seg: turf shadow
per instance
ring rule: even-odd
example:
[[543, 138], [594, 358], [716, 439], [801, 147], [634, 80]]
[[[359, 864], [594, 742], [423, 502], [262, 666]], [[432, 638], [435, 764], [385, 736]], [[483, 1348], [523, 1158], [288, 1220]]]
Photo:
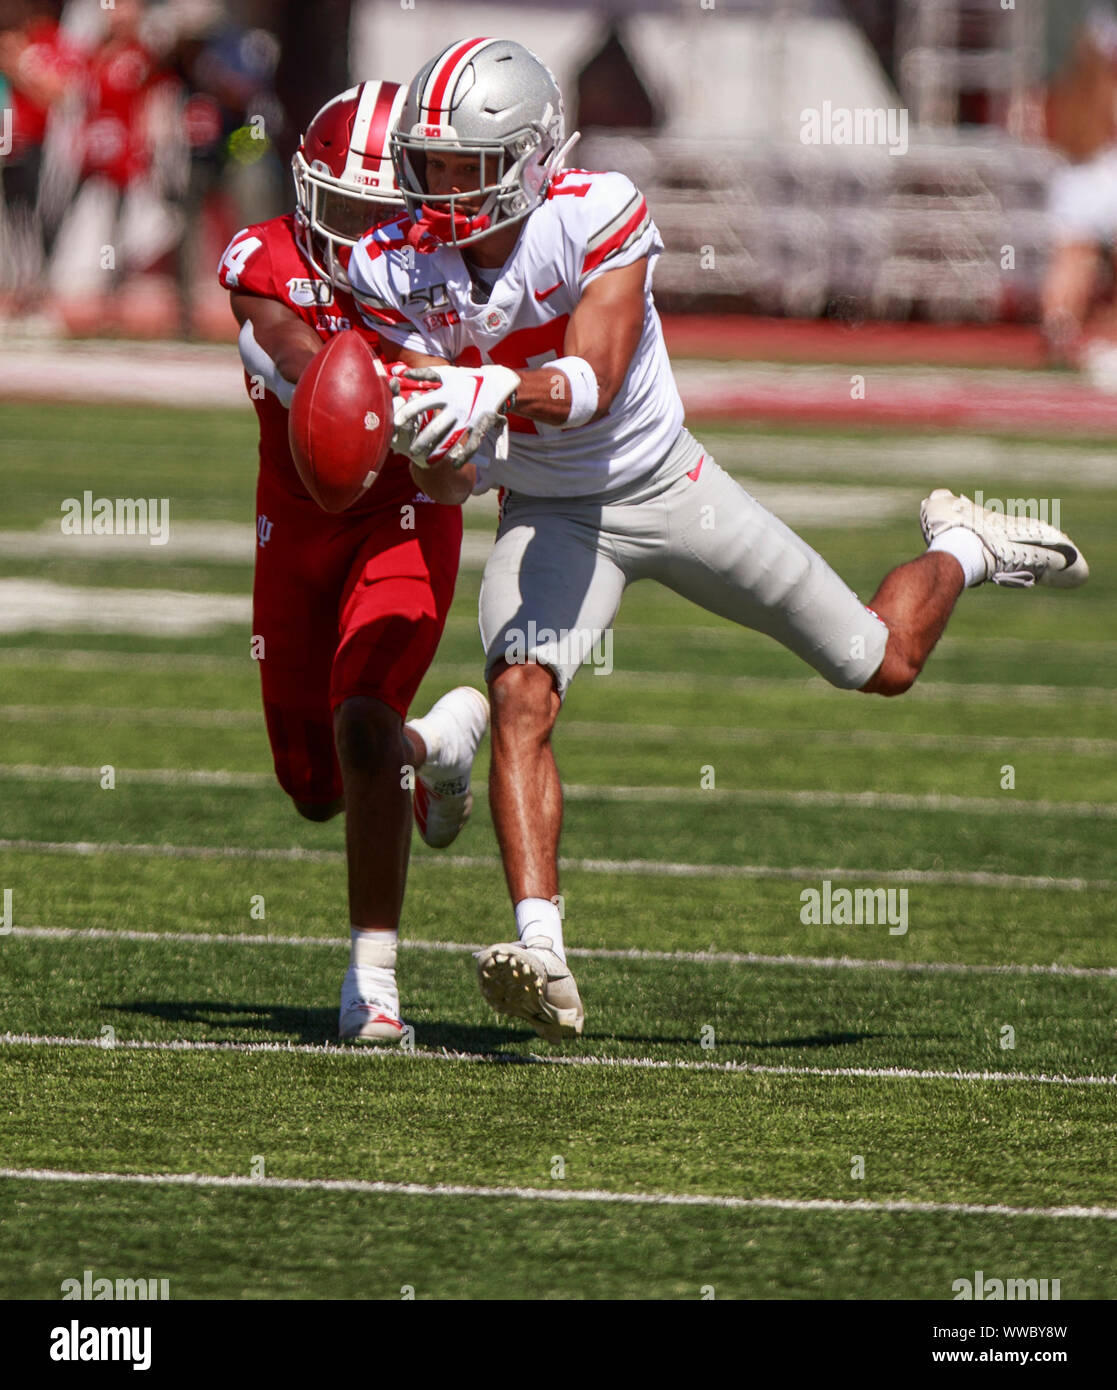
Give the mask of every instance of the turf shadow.
[[[196, 1001], [135, 1000], [128, 1002], [103, 1002], [103, 1007], [180, 1024], [198, 1024], [205, 1027], [205, 1041], [243, 1041], [244, 1031], [283, 1036], [272, 1040], [310, 1044], [337, 1042], [337, 1008], [298, 1008], [289, 1006], [215, 1000]], [[532, 1039], [536, 1035], [526, 1027], [514, 1029], [437, 1021], [416, 1022], [416, 1044], [425, 1049], [445, 1048], [451, 1051], [472, 1052], [499, 1052], [509, 1044]], [[212, 1037], [214, 1031], [230, 1036]]]
[[[335, 1008], [298, 1008], [289, 1006], [215, 1000], [192, 1001], [136, 1000], [129, 1002], [103, 1002], [103, 1007], [175, 1023], [203, 1025], [205, 1041], [243, 1041], [244, 1032], [269, 1034], [268, 1041], [320, 1044], [336, 1042], [337, 1013]], [[512, 1044], [540, 1041], [527, 1025], [512, 1027], [482, 1026], [438, 1020], [416, 1022], [416, 1044], [424, 1049], [498, 1053]], [[822, 1032], [804, 1036], [767, 1039], [718, 1036], [718, 1047], [751, 1050], [834, 1048], [882, 1038], [886, 1034], [866, 1032]], [[697, 1041], [693, 1035], [594, 1033], [583, 1036], [581, 1044], [611, 1042], [653, 1046], [694, 1047]], [[227, 1036], [212, 1037], [215, 1029]]]
[[[191, 1001], [156, 1000], [105, 1003], [123, 1013], [162, 1019], [168, 1022], [202, 1024], [208, 1029], [234, 1033], [249, 1031], [283, 1035], [278, 1041], [317, 1043], [337, 1040], [337, 1009], [307, 1008], [217, 1000]], [[206, 1040], [243, 1041], [236, 1037], [212, 1039], [207, 1036]]]

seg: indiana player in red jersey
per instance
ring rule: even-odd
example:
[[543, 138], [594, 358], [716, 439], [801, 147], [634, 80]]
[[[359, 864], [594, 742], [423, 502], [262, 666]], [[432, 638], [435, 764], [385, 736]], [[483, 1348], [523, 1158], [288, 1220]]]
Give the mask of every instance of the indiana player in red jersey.
[[412, 780], [415, 818], [426, 843], [442, 848], [454, 839], [470, 812], [470, 767], [488, 722], [488, 704], [481, 692], [462, 686], [440, 699], [425, 717], [405, 723], [409, 706], [437, 648], [453, 594], [461, 546], [461, 509], [434, 503], [412, 479], [408, 458], [390, 454], [374, 486], [346, 513], [327, 514], [310, 498], [299, 479], [288, 445], [287, 407], [300, 374], [331, 336], [350, 327], [368, 334], [349, 292], [345, 269], [350, 249], [364, 230], [400, 210], [387, 139], [407, 92], [395, 83], [369, 81], [334, 98], [314, 117], [294, 157], [297, 211], [238, 231], [224, 253], [218, 271], [239, 324], [241, 354], [260, 429], [253, 634], [259, 657], [265, 713], [278, 781], [305, 818], [322, 822], [345, 808], [352, 954], [341, 992], [340, 1038], [397, 1040], [404, 1035], [395, 976], [398, 930], [409, 853]]

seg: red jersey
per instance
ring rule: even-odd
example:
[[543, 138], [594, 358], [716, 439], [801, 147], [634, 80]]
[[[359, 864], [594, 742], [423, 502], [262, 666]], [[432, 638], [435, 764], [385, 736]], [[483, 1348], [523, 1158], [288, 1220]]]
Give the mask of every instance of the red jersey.
[[[43, 19], [34, 21], [26, 30], [26, 42], [19, 59], [20, 71], [37, 76], [54, 75], [72, 83], [80, 80], [84, 60], [80, 51], [65, 36], [55, 22]], [[41, 145], [45, 138], [50, 108], [35, 101], [18, 85], [10, 85], [9, 98], [12, 110], [13, 156], [17, 159], [27, 147]]]
[[150, 162], [150, 142], [145, 128], [148, 98], [161, 76], [151, 53], [136, 39], [106, 44], [89, 58], [90, 99], [83, 134], [83, 176], [100, 175], [124, 190], [147, 172]]
[[[288, 214], [242, 229], [232, 238], [221, 259], [218, 277], [223, 288], [278, 301], [299, 316], [326, 343], [335, 334], [354, 327], [377, 349], [377, 335], [366, 328], [351, 296], [318, 276], [298, 245], [293, 215]], [[259, 454], [261, 475], [271, 475], [289, 492], [311, 501], [298, 475], [288, 444], [288, 411], [270, 391], [254, 390], [250, 377], [245, 373], [246, 388], [258, 415], [260, 430]], [[405, 456], [390, 453], [375, 485], [346, 514], [374, 510], [387, 503], [397, 506], [401, 489], [411, 497], [417, 492]]]

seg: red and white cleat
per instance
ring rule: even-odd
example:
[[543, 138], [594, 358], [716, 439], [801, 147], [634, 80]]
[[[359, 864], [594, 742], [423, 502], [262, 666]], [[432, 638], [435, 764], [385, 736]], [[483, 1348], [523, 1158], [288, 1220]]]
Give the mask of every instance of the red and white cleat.
[[422, 839], [431, 847], [444, 848], [454, 841], [469, 817], [473, 802], [470, 780], [473, 762], [489, 722], [489, 702], [482, 692], [464, 685], [452, 690], [438, 700], [426, 716], [409, 722], [423, 738], [427, 746], [428, 760], [418, 771], [413, 798], [414, 817]]
[[400, 1016], [399, 1000], [393, 971], [350, 966], [343, 982], [339, 1015], [338, 1036], [341, 1041], [378, 1041], [399, 1042], [407, 1030]]

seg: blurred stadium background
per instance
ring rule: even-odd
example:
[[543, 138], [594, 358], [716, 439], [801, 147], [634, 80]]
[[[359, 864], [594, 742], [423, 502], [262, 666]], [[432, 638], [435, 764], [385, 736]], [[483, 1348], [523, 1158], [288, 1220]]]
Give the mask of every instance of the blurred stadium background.
[[[1112, 277], [1105, 235], [1065, 226], [1057, 196], [1059, 176], [1073, 169], [1079, 189], [1096, 189], [1094, 224], [1117, 181], [1117, 13], [1081, 0], [848, 0], [610, 0], [596, 4], [355, 0], [309, 4], [268, 0], [0, 0], [0, 160], [4, 207], [0, 299], [7, 334], [231, 337], [231, 320], [211, 271], [231, 232], [290, 205], [288, 163], [303, 125], [327, 96], [368, 75], [406, 79], [450, 34], [499, 31], [530, 45], [554, 67], [584, 138], [577, 160], [590, 167], [621, 167], [645, 189], [668, 245], [656, 289], [663, 310], [857, 325], [865, 321], [1027, 325], [1025, 333], [987, 339], [1006, 364], [1082, 361], [1082, 325], [1105, 344]], [[830, 109], [903, 112], [908, 125], [902, 158], [881, 144], [805, 144], [802, 112]], [[1076, 256], [1061, 263], [1057, 252], [1069, 242]]]

